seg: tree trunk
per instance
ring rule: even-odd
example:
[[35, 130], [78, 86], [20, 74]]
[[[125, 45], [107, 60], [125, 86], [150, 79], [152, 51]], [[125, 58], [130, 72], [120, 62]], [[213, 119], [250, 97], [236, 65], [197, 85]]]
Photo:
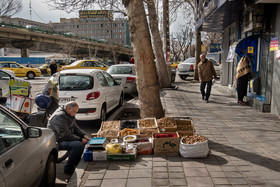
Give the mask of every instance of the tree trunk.
[[159, 92], [158, 79], [156, 75], [156, 70], [154, 61], [154, 57], [148, 25], [144, 8], [143, 1], [139, 0], [123, 0], [122, 2], [126, 8], [129, 21], [129, 27], [131, 36], [131, 40], [133, 45], [133, 52], [135, 60], [136, 78], [137, 87], [140, 104], [140, 114], [141, 118], [149, 117], [153, 117], [160, 118], [164, 116], [164, 113], [160, 98]]
[[194, 80], [198, 80], [198, 63], [200, 62], [201, 46], [201, 32], [198, 30], [196, 30], [196, 42], [195, 57], [195, 71]]
[[171, 84], [171, 80], [170, 73], [167, 71], [171, 71], [169, 66], [169, 70], [167, 66], [167, 64], [166, 66], [164, 55], [162, 43], [160, 35], [158, 28], [158, 18], [155, 7], [154, 0], [148, 0], [147, 3], [149, 15], [149, 22], [152, 35], [156, 60], [156, 64], [158, 73], [159, 81], [161, 83], [161, 87], [165, 88], [173, 86]]

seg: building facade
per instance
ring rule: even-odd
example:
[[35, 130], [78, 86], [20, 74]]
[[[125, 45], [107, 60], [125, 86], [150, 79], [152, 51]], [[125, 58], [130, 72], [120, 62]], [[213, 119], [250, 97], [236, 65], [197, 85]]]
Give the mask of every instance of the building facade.
[[259, 110], [265, 112], [270, 112], [279, 116], [280, 114], [280, 100], [278, 96], [280, 95], [280, 77], [279, 73], [280, 69], [280, 57], [278, 59], [278, 54], [280, 55], [279, 46], [278, 46], [280, 34], [280, 0], [249, 0], [245, 1], [241, 0], [196, 0], [196, 29], [208, 32], [217, 32], [222, 33], [223, 40], [222, 43], [222, 71], [221, 84], [224, 86], [233, 87], [235, 79], [237, 65], [241, 57], [245, 55], [249, 57], [253, 76], [249, 84], [248, 96], [250, 105]]

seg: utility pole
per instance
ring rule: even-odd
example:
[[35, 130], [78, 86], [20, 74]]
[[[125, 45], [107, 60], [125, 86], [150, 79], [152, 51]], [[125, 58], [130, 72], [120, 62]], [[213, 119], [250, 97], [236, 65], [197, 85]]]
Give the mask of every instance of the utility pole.
[[32, 11], [31, 0], [29, 2], [29, 8], [30, 20], [32, 20]]

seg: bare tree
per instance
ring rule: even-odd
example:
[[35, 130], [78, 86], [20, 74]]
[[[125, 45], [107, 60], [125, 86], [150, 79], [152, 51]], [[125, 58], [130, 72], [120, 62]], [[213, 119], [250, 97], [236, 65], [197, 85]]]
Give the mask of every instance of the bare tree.
[[0, 16], [11, 16], [21, 11], [22, 9], [22, 1], [20, 0], [1, 0], [0, 3]]

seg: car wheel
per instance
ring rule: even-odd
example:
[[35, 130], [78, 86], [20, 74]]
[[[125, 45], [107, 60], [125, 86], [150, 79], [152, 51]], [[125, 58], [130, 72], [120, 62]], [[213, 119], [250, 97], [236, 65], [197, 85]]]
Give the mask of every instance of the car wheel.
[[27, 78], [30, 79], [34, 79], [35, 78], [35, 74], [32, 72], [28, 72], [27, 74]]
[[179, 77], [183, 80], [187, 79], [186, 78], [186, 76], [179, 75]]
[[42, 182], [41, 180], [41, 185], [39, 186], [44, 187], [50, 187], [55, 186], [56, 174], [56, 160], [54, 156], [55, 155], [50, 154], [48, 158], [44, 172]]
[[101, 124], [103, 122], [101, 121], [106, 121], [106, 109], [105, 105], [103, 105], [101, 110], [100, 119]]
[[119, 107], [123, 106], [124, 98], [123, 92], [120, 97], [119, 103]]

